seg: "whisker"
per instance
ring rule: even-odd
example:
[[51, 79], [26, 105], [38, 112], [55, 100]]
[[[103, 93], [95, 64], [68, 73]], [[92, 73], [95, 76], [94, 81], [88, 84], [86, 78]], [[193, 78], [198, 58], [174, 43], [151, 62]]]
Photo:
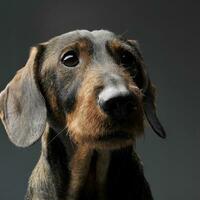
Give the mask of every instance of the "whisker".
[[127, 30], [123, 30], [125, 31], [121, 33], [120, 36], [123, 37], [128, 33], [128, 28]]
[[69, 132], [67, 132], [67, 133], [70, 138], [69, 140], [71, 145], [73, 149], [75, 148], [74, 143], [72, 141], [74, 140], [72, 140]]
[[49, 141], [47, 145], [48, 145], [53, 141], [62, 133], [63, 133], [63, 130], [64, 132], [67, 128], [67, 125], [65, 128], [58, 133], [55, 135], [57, 136], [55, 136]]

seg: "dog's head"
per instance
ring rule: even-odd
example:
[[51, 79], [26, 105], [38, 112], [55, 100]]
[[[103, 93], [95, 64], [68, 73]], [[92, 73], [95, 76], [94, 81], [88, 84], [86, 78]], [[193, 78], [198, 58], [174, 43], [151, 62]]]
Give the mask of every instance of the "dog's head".
[[25, 67], [20, 70], [6, 88], [0, 95], [0, 115], [9, 137], [14, 144], [24, 147], [31, 145], [40, 138], [45, 129], [47, 122], [53, 129], [60, 130], [65, 127], [71, 139], [76, 143], [80, 145], [86, 143], [96, 147], [118, 148], [124, 146], [133, 144], [135, 137], [143, 133], [145, 115], [153, 130], [160, 136], [165, 138], [165, 133], [156, 115], [155, 104], [155, 90], [151, 83], [145, 68], [144, 62], [136, 41], [132, 40], [127, 40], [107, 31], [100, 30], [91, 32], [87, 31], [74, 31], [54, 38], [47, 42], [32, 48], [29, 59]]

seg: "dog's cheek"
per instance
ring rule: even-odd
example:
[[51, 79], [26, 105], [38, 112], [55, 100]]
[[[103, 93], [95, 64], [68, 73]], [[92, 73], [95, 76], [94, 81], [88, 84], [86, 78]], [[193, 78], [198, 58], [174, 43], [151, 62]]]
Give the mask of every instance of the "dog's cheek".
[[73, 81], [71, 81], [71, 85], [70, 86], [66, 85], [62, 91], [61, 94], [60, 98], [66, 115], [72, 112], [75, 108], [75, 107], [77, 100], [77, 95], [79, 88], [81, 84], [81, 83], [80, 79], [76, 79]]
[[88, 100], [86, 96], [82, 96], [81, 93], [80, 93], [76, 103], [75, 108], [73, 112], [67, 114], [67, 126], [70, 133], [70, 134], [74, 140], [78, 142], [82, 142], [87, 138], [93, 139], [98, 136], [100, 132], [104, 132], [104, 127], [105, 127], [104, 123], [105, 119], [104, 118], [95, 104], [95, 98], [94, 100], [91, 96]]
[[89, 74], [85, 74], [85, 78], [83, 81], [81, 86], [77, 92], [76, 99], [76, 103], [74, 107], [73, 111], [67, 114], [67, 125], [71, 135], [76, 141], [82, 141], [88, 138], [94, 139], [94, 138], [98, 137], [99, 134], [105, 132], [105, 127], [106, 115], [103, 113], [101, 111], [97, 104], [95, 87], [96, 88], [102, 85], [101, 81], [97, 74], [90, 72]]
[[[57, 82], [58, 79], [59, 81], [58, 75], [52, 66], [50, 69], [50, 67], [48, 68], [43, 67], [40, 77], [40, 85], [41, 91], [45, 99], [47, 110], [48, 115], [48, 119], [49, 125], [57, 130], [58, 128], [58, 130], [64, 126], [65, 126], [65, 117], [61, 103], [59, 98], [60, 90], [59, 85]], [[60, 80], [61, 82], [63, 81], [61, 80]]]
[[143, 95], [141, 90], [138, 86], [136, 82], [136, 81], [133, 80], [131, 74], [126, 72], [123, 72], [122, 76], [123, 76], [125, 81], [127, 84], [129, 91], [136, 97], [135, 99], [137, 107], [136, 108], [132, 114], [132, 116], [127, 122], [127, 127], [124, 127], [125, 129], [130, 130], [134, 133], [134, 136], [139, 136], [143, 134], [144, 130], [144, 118], [143, 101]]

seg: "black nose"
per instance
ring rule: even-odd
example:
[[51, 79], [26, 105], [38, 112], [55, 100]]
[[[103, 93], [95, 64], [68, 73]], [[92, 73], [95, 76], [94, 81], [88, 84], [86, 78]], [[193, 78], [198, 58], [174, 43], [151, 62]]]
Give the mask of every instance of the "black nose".
[[134, 95], [130, 93], [122, 94], [118, 93], [120, 94], [113, 96], [111, 95], [109, 99], [108, 97], [105, 101], [104, 99], [99, 99], [99, 105], [103, 111], [111, 117], [117, 120], [124, 120], [132, 113], [136, 110], [136, 100]]

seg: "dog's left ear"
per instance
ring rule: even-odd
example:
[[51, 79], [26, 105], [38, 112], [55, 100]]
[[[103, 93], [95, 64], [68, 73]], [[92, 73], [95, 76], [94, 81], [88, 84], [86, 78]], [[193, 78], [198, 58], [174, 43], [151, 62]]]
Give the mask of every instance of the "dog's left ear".
[[7, 133], [11, 141], [16, 145], [21, 147], [25, 147], [29, 146], [39, 139], [45, 129], [46, 125], [46, 118], [47, 118], [45, 102], [41, 93], [40, 92], [37, 81], [37, 75], [38, 66], [40, 55], [41, 47], [33, 47], [26, 65], [20, 70], [19, 70], [15, 76], [7, 86], [0, 94], [0, 117], [3, 123]]
[[142, 90], [144, 95], [143, 102], [144, 111], [147, 119], [151, 127], [157, 135], [158, 135], [163, 138], [166, 138], [166, 134], [164, 129], [157, 116], [155, 102], [155, 88], [152, 84], [149, 77], [145, 67], [144, 61], [138, 42], [134, 40], [129, 40], [128, 42], [132, 45], [137, 55], [139, 67], [140, 75], [142, 77], [139, 77], [140, 86]]
[[166, 138], [166, 134], [164, 129], [157, 116], [155, 102], [155, 89], [153, 85], [152, 85], [150, 80], [148, 77], [148, 83], [146, 91], [144, 91], [144, 98], [143, 102], [144, 106], [144, 111], [147, 119], [151, 127], [157, 135], [158, 135], [162, 138]]

